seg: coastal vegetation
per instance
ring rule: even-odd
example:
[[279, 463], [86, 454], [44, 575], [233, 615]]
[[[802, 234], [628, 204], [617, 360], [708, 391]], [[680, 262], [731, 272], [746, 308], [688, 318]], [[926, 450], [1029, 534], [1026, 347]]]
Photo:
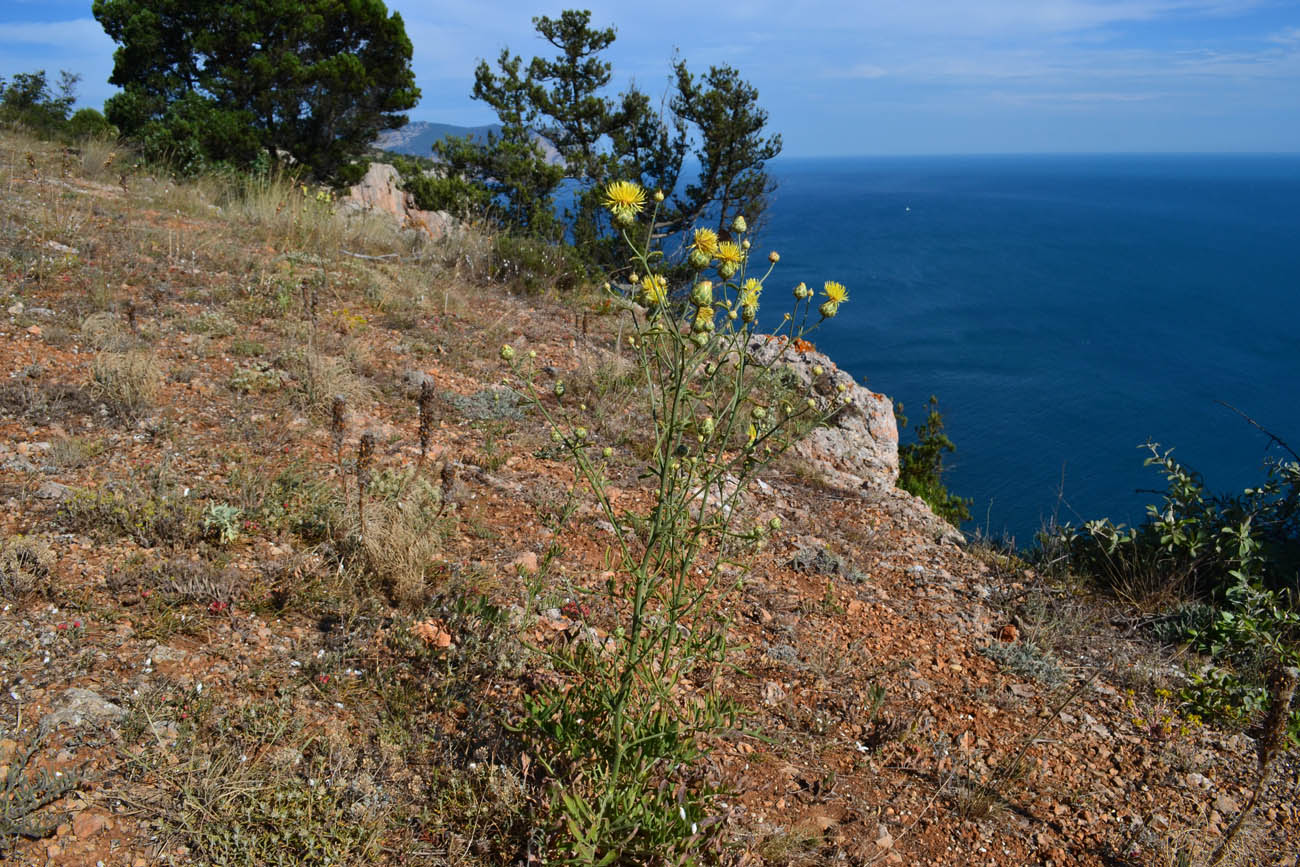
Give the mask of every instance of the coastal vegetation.
[[[714, 65], [697, 77], [680, 57], [673, 64], [674, 92], [665, 109], [634, 85], [616, 95], [608, 94], [613, 66], [601, 56], [617, 39], [614, 27], [593, 28], [589, 11], [566, 10], [557, 18], [541, 16], [532, 19], [538, 35], [558, 52], [551, 58], [535, 56], [528, 62], [504, 48], [494, 67], [484, 60], [477, 65], [472, 96], [494, 109], [502, 129], [486, 140], [448, 138], [433, 150], [447, 171], [437, 180], [415, 182], [428, 206], [458, 211], [489, 201], [494, 219], [503, 229], [570, 244], [584, 260], [606, 268], [618, 265], [619, 231], [600, 204], [605, 184], [618, 179], [666, 193], [652, 230], [659, 239], [703, 224], [724, 235], [738, 215], [757, 227], [773, 185], [763, 165], [781, 153], [781, 135], [766, 133], [767, 113], [758, 105], [758, 92], [729, 65]], [[698, 174], [683, 178], [683, 164], [689, 153], [699, 165]], [[536, 139], [540, 134], [555, 150], [549, 158]], [[559, 214], [556, 201], [562, 191], [567, 203]]]
[[[479, 64], [474, 94], [499, 112], [501, 136], [440, 145], [438, 165], [400, 165], [418, 204], [473, 215], [437, 239], [340, 207], [325, 183], [346, 181], [367, 142], [416, 98], [401, 19], [373, 0], [352, 4], [387, 55], [363, 96], [350, 78], [366, 52], [327, 52], [328, 4], [306, 4], [283, 32], [307, 48], [296, 61], [274, 50], [286, 4], [258, 1], [228, 22], [219, 3], [165, 5], [98, 0], [94, 11], [120, 44], [108, 117], [128, 139], [86, 138], [75, 153], [6, 129], [1, 222], [10, 380], [0, 392], [6, 514], [0, 526], [0, 602], [26, 619], [0, 622], [0, 666], [14, 690], [15, 740], [4, 742], [0, 848], [93, 841], [85, 807], [67, 824], [55, 806], [70, 793], [114, 805], [141, 848], [207, 863], [900, 864], [903, 840], [937, 859], [989, 843], [1017, 861], [1217, 864], [1261, 795], [1279, 749], [1268, 733], [1300, 727], [1279, 686], [1299, 658], [1300, 461], [1278, 460], [1258, 488], [1221, 496], [1154, 443], [1148, 448], [1167, 490], [1136, 529], [1101, 520], [1045, 532], [1035, 552], [963, 551], [923, 506], [896, 491], [834, 488], [791, 447], [845, 409], [847, 386], [818, 389], [752, 352], [755, 340], [810, 352], [809, 337], [851, 302], [844, 284], [785, 284], [758, 231], [772, 184], [762, 166], [780, 151], [753, 89], [726, 65], [697, 77], [678, 59], [667, 112], [634, 88], [610, 97], [612, 29], [593, 29], [585, 11], [533, 21], [558, 56]], [[1119, 662], [1082, 665], [1030, 630], [1096, 591], [1145, 612], [1144, 635], [1185, 649], [1186, 675], [1153, 674], [1119, 698]], [[72, 681], [121, 692], [55, 763], [92, 751], [102, 778], [50, 772], [38, 761], [45, 738], [86, 709], [24, 735], [24, 707], [51, 708]], [[934, 397], [899, 457], [898, 484], [955, 526], [970, 510], [942, 481], [952, 445]], [[6, 123], [55, 136], [71, 136], [72, 76], [52, 91], [41, 73], [15, 77], [0, 93]], [[1202, 724], [1261, 724], [1258, 776], [1199, 732]], [[1183, 792], [1193, 766], [1222, 776], [1221, 792]], [[1211, 855], [1186, 842], [1210, 827], [1222, 842]], [[702, 172], [683, 186], [681, 164], [693, 147]], [[1238, 863], [1275, 844], [1259, 828]], [[1117, 816], [1140, 792], [1145, 813]]]
[[[1165, 486], [1160, 502], [1148, 505], [1146, 519], [1134, 528], [1103, 518], [1042, 533], [1036, 558], [1061, 566], [1147, 612], [1153, 638], [1189, 650], [1188, 681], [1180, 690], [1183, 711], [1189, 718], [1246, 727], [1258, 721], [1271, 704], [1270, 680], [1278, 670], [1300, 665], [1300, 457], [1274, 436], [1288, 457], [1270, 459], [1263, 481], [1238, 493], [1212, 493], [1199, 473], [1176, 462], [1173, 451], [1148, 442], [1146, 464], [1159, 470]], [[1300, 711], [1292, 711], [1286, 726], [1291, 740], [1300, 746]]]
[[225, 0], [95, 0], [94, 16], [117, 45], [110, 82], [123, 88], [105, 103], [105, 117], [138, 145], [146, 159], [166, 162], [173, 171], [190, 174], [212, 165], [267, 168], [285, 156], [321, 180], [359, 178], [355, 162], [381, 130], [401, 126], [420, 96], [411, 67], [412, 47], [399, 14], [390, 14], [382, 0], [354, 0], [344, 6], [332, 0], [259, 0], [234, 4]]

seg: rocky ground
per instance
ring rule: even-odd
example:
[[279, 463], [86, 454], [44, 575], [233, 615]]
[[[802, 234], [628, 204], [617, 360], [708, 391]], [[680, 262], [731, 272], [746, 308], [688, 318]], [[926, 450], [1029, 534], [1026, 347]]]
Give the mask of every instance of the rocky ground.
[[[598, 601], [609, 531], [589, 509], [561, 529], [555, 520], [573, 476], [537, 421], [501, 384], [500, 344], [537, 351], [539, 362], [591, 406], [593, 435], [615, 449], [614, 499], [632, 512], [645, 506], [627, 361], [616, 352], [619, 323], [598, 305], [517, 294], [525, 276], [472, 230], [450, 230], [435, 242], [366, 219], [343, 229], [329, 205], [299, 191], [234, 200], [212, 184], [176, 184], [121, 167], [108, 148], [72, 153], [10, 137], [0, 150], [0, 503], [0, 855], [20, 864], [363, 863], [513, 863], [526, 860], [530, 799], [539, 781], [511, 745], [504, 724], [545, 668], [537, 648], [612, 627]], [[726, 688], [745, 710], [740, 729], [714, 743], [706, 774], [724, 788], [725, 861], [749, 864], [1201, 864], [1246, 802], [1256, 777], [1253, 736], [1185, 722], [1174, 699], [1184, 661], [1153, 646], [1126, 610], [1040, 576], [1014, 557], [968, 546], [918, 500], [890, 486], [888, 401], [867, 401], [846, 434], [874, 456], [822, 439], [774, 465], [748, 495], [745, 508], [782, 522], [727, 605], [734, 670]], [[1298, 764], [1288, 754], [1225, 863], [1296, 865]], [[355, 457], [361, 433], [375, 433], [368, 543], [353, 551], [340, 527], [355, 522]], [[424, 385], [433, 409], [421, 456], [417, 398]], [[334, 395], [343, 395], [344, 425], [332, 424]]]

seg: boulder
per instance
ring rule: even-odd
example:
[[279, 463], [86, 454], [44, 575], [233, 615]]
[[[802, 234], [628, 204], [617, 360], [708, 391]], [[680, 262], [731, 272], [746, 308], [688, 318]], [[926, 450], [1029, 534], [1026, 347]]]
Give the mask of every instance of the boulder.
[[372, 163], [361, 181], [350, 189], [342, 201], [344, 211], [367, 211], [387, 214], [399, 221], [403, 228], [412, 228], [432, 239], [444, 238], [454, 228], [455, 220], [444, 211], [426, 211], [418, 209], [409, 195], [401, 188], [399, 172], [392, 165], [381, 163]]
[[793, 376], [800, 390], [810, 390], [823, 412], [847, 394], [851, 401], [831, 417], [826, 425], [810, 432], [792, 450], [823, 471], [828, 482], [836, 486], [853, 489], [894, 487], [899, 474], [898, 431], [891, 400], [856, 383], [851, 375], [840, 369], [829, 357], [805, 344], [791, 345], [790, 341], [772, 335], [753, 334], [746, 349], [752, 361], [777, 370], [783, 369]]

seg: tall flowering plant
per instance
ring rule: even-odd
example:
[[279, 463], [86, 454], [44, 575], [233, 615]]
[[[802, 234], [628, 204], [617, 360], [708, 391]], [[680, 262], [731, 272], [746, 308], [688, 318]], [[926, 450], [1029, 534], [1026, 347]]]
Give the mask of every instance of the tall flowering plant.
[[649, 194], [634, 182], [616, 181], [604, 189], [604, 202], [628, 249], [627, 284], [606, 289], [631, 319], [628, 344], [645, 379], [638, 389], [648, 419], [649, 457], [643, 472], [655, 491], [648, 514], [622, 513], [609, 497], [607, 471], [614, 454], [586, 424], [581, 409], [564, 400], [561, 386], [542, 389], [532, 359], [505, 345], [500, 352], [575, 467], [577, 477], [614, 530], [613, 565], [602, 593], [618, 619], [604, 642], [580, 642], [552, 656], [564, 679], [531, 696], [524, 727], [546, 772], [554, 779], [552, 857], [576, 863], [637, 863], [648, 860], [692, 861], [717, 825], [711, 789], [699, 774], [711, 738], [735, 725], [735, 713], [718, 688], [726, 657], [725, 596], [743, 581], [746, 557], [781, 527], [778, 519], [760, 527], [747, 518], [741, 501], [748, 484], [765, 465], [850, 400], [844, 394], [830, 400], [790, 387], [772, 366], [781, 353], [754, 353], [757, 341], [796, 341], [833, 316], [848, 299], [844, 285], [828, 281], [819, 297], [802, 282], [793, 287], [792, 304], [770, 335], [754, 332], [779, 257], [774, 251], [755, 269], [745, 220], [737, 217], [727, 238], [700, 228], [681, 240], [691, 276], [686, 286], [671, 287], [671, 269], [652, 231], [663, 194]]

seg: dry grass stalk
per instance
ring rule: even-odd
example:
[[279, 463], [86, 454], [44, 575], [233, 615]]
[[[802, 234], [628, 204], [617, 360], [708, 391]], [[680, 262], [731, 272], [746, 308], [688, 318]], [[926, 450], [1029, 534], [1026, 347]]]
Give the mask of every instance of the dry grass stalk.
[[1217, 867], [1224, 859], [1247, 818], [1253, 813], [1260, 796], [1272, 774], [1275, 760], [1285, 739], [1291, 704], [1300, 678], [1300, 670], [1295, 667], [1277, 666], [1270, 678], [1270, 690], [1272, 701], [1264, 723], [1263, 733], [1257, 742], [1258, 777], [1249, 799], [1226, 832], [1208, 861], [1209, 867]]
[[363, 545], [366, 539], [365, 501], [370, 479], [370, 467], [376, 444], [376, 436], [372, 431], [367, 431], [361, 436], [358, 447], [356, 471], [358, 484], [357, 505], [359, 527]]
[[434, 392], [432, 383], [426, 379], [421, 385], [418, 401], [419, 415], [419, 456], [417, 464], [417, 474], [423, 466], [426, 459], [432, 433]]

